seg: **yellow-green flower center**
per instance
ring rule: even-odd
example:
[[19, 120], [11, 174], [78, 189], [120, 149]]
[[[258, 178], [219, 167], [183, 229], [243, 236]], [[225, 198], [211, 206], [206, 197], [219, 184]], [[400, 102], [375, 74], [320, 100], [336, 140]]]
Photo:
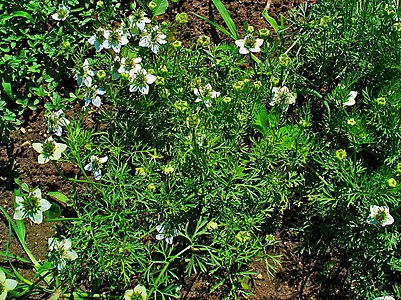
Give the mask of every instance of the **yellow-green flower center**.
[[117, 31], [113, 31], [110, 33], [109, 40], [112, 44], [119, 44], [121, 40], [121, 36]]
[[144, 12], [140, 10], [137, 10], [133, 12], [132, 17], [133, 21], [135, 22], [139, 22], [143, 20], [144, 18]]
[[383, 223], [386, 218], [387, 215], [385, 211], [383, 210], [379, 210], [374, 216], [374, 217], [378, 222]]
[[63, 8], [62, 8], [57, 11], [57, 15], [58, 15], [60, 19], [64, 19], [67, 15], [68, 14], [67, 10], [66, 10]]
[[29, 214], [38, 212], [40, 209], [40, 200], [35, 196], [31, 194], [24, 196], [23, 207], [26, 213], [27, 212]]
[[144, 298], [140, 292], [133, 292], [131, 296], [130, 295], [130, 299], [135, 300], [144, 300]]
[[43, 145], [43, 149], [42, 153], [45, 157], [49, 157], [53, 155], [56, 149], [55, 143], [52, 141], [46, 141]]
[[142, 86], [146, 85], [147, 81], [146, 75], [143, 73], [138, 73], [135, 77], [134, 84], [138, 86]]
[[255, 37], [251, 36], [249, 36], [245, 38], [244, 47], [248, 49], [250, 49], [255, 48], [256, 44], [256, 40]]

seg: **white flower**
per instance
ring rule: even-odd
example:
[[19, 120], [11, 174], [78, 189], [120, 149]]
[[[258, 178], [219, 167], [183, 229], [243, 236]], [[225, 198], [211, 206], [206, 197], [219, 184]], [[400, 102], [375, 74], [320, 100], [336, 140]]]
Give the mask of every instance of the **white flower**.
[[43, 212], [51, 208], [51, 204], [46, 199], [42, 199], [42, 194], [39, 188], [37, 188], [30, 193], [20, 196], [16, 196], [15, 200], [17, 205], [14, 215], [14, 219], [19, 220], [25, 219], [27, 217], [33, 221], [34, 223], [38, 224], [42, 223], [43, 219]]
[[145, 16], [145, 13], [141, 10], [137, 10], [133, 12], [133, 14], [128, 17], [129, 21], [129, 26], [134, 29], [137, 28], [141, 30], [144, 30], [146, 24], [151, 22], [151, 20]]
[[92, 46], [93, 44], [97, 52], [101, 51], [103, 48], [103, 43], [105, 39], [104, 36], [104, 29], [100, 27], [99, 27], [96, 32], [95, 35], [91, 36], [88, 41]]
[[92, 102], [93, 105], [97, 107], [100, 107], [101, 103], [102, 105], [101, 99], [99, 95], [103, 95], [107, 92], [105, 90], [96, 86], [93, 86], [88, 88], [85, 94], [85, 106], [87, 106]]
[[100, 158], [94, 155], [90, 157], [90, 162], [84, 168], [85, 170], [94, 172], [94, 176], [95, 180], [100, 180], [102, 175], [101, 170], [101, 164], [107, 162], [108, 158], [107, 156]]
[[390, 225], [394, 223], [394, 218], [390, 215], [389, 210], [389, 208], [385, 206], [380, 206], [372, 205], [374, 206], [370, 206], [370, 214], [367, 220], [368, 224], [376, 225], [377, 224], [384, 226]]
[[124, 295], [124, 300], [138, 299], [139, 300], [146, 300], [147, 298], [147, 294], [146, 289], [145, 287], [141, 285], [137, 285], [133, 290], [131, 289], [126, 291]]
[[395, 298], [391, 296], [384, 296], [382, 297], [378, 297], [373, 300], [395, 300]]
[[273, 87], [272, 92], [273, 98], [269, 105], [272, 106], [278, 105], [281, 109], [287, 111], [290, 104], [295, 104], [296, 100], [294, 94], [292, 94], [286, 86], [280, 87], [282, 88]]
[[136, 72], [141, 68], [140, 63], [142, 60], [143, 59], [139, 57], [135, 58], [128, 58], [123, 57], [120, 61], [120, 66], [118, 70], [118, 73], [128, 73], [128, 75], [131, 71]]
[[220, 96], [220, 92], [215, 92], [210, 84], [208, 84], [203, 87], [198, 89], [199, 88], [195, 88], [194, 90], [194, 94], [197, 96], [200, 96], [194, 101], [197, 102], [201, 102], [203, 99], [205, 106], [210, 107], [212, 103], [212, 99], [216, 98]]
[[105, 39], [102, 45], [104, 49], [108, 49], [112, 48], [116, 53], [120, 53], [121, 46], [125, 45], [129, 43], [128, 36], [121, 28], [117, 28], [119, 29], [109, 30], [105, 30], [104, 33], [104, 37]]
[[63, 5], [60, 5], [58, 8], [58, 10], [52, 16], [53, 19], [58, 21], [63, 20], [64, 20], [68, 17], [70, 10], [69, 8]]
[[56, 160], [60, 159], [62, 152], [66, 151], [67, 145], [60, 143], [56, 143], [53, 139], [52, 137], [48, 137], [43, 144], [41, 143], [33, 143], [32, 145], [33, 149], [37, 151], [37, 152], [41, 154], [38, 156], [38, 163], [42, 164], [46, 163], [51, 160]]
[[263, 43], [263, 39], [255, 38], [254, 36], [248, 35], [243, 39], [242, 39], [235, 41], [235, 43], [239, 48], [240, 46], [239, 52], [242, 54], [247, 54], [250, 52], [257, 53], [255, 52], [260, 52], [260, 47]]
[[83, 71], [81, 75], [77, 75], [77, 82], [79, 87], [83, 86], [84, 85], [87, 87], [91, 87], [92, 83], [92, 75], [93, 77], [96, 73], [96, 72], [89, 69], [89, 62], [86, 58], [83, 65]]
[[351, 106], [355, 105], [356, 102], [355, 99], [358, 93], [356, 91], [352, 91], [349, 93], [348, 100], [348, 101], [343, 103], [342, 105], [345, 106]]
[[62, 111], [61, 109], [56, 112], [50, 112], [47, 116], [48, 124], [48, 128], [47, 132], [49, 133], [52, 131], [58, 136], [62, 136], [62, 127], [70, 124], [70, 121], [64, 117], [60, 117], [63, 113], [63, 109]]
[[156, 225], [156, 230], [160, 233], [156, 235], [156, 239], [159, 240], [165, 239], [165, 240], [168, 244], [172, 244], [173, 242], [173, 238], [177, 236], [178, 236], [178, 231], [175, 229], [171, 230], [169, 225], [158, 225], [157, 227]]
[[66, 267], [67, 261], [72, 261], [78, 258], [78, 257], [77, 253], [73, 250], [71, 250], [72, 243], [70, 238], [62, 240], [60, 240], [53, 238], [49, 238], [48, 240], [50, 253], [49, 254], [50, 259], [51, 261], [55, 261], [57, 265], [57, 269], [61, 271]]
[[0, 300], [5, 300], [7, 297], [7, 293], [12, 290], [16, 287], [18, 283], [16, 280], [10, 279], [6, 279], [6, 276], [4, 272], [0, 269]]
[[139, 42], [139, 46], [143, 47], [147, 47], [151, 49], [151, 51], [156, 55], [161, 45], [166, 44], [166, 35], [158, 31], [158, 26], [154, 26], [154, 28], [153, 29], [149, 31], [145, 31], [144, 35], [141, 38]]
[[129, 90], [131, 92], [135, 92], [139, 90], [142, 94], [148, 94], [149, 92], [149, 85], [147, 84], [153, 84], [156, 80], [156, 76], [151, 74], [148, 74], [146, 70], [142, 68], [138, 68], [137, 70], [131, 70], [130, 75], [130, 80], [132, 84], [130, 85]]

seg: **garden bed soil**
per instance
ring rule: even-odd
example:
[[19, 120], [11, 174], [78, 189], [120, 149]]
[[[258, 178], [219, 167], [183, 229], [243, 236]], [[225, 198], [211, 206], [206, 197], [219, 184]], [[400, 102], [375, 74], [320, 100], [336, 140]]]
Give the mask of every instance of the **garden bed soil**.
[[[334, 261], [334, 266], [329, 274], [323, 274], [321, 267], [324, 262], [320, 259], [297, 254], [296, 248], [299, 243], [296, 234], [289, 234], [285, 218], [283, 226], [276, 234], [281, 243], [272, 248], [272, 254], [280, 255], [281, 266], [278, 267], [274, 277], [268, 277], [264, 263], [256, 261], [249, 266], [256, 273], [248, 283], [254, 295], [247, 299], [351, 299], [343, 282], [348, 274], [341, 253], [330, 253], [327, 260]], [[45, 196], [49, 191], [58, 191], [70, 196], [73, 188], [70, 182], [66, 182], [58, 175], [54, 166], [50, 163], [41, 165], [37, 163], [37, 154], [31, 146], [33, 142], [44, 141], [46, 137], [46, 130], [43, 107], [39, 107], [36, 111], [31, 111], [20, 118], [22, 122], [21, 128], [11, 133], [8, 144], [1, 144], [0, 151], [0, 204], [12, 217], [14, 209], [13, 204], [15, 179], [19, 178], [20, 182], [26, 182], [32, 187], [39, 186]], [[213, 20], [219, 24], [225, 24], [216, 9], [205, 0], [182, 0], [176, 3], [172, 3], [167, 14], [160, 18], [174, 22], [176, 13], [185, 12], [189, 14], [189, 22], [184, 25], [184, 29], [181, 39], [185, 45], [190, 45], [201, 35], [209, 35], [215, 44], [232, 41], [214, 28], [191, 13], [196, 13]], [[268, 1], [257, 0], [229, 1], [222, 1], [227, 8], [239, 31], [240, 35], [244, 33], [244, 22], [254, 26], [256, 30], [269, 26], [260, 13], [268, 6], [269, 14], [277, 19], [280, 14], [286, 14], [289, 10], [302, 2], [310, 4], [315, 0], [276, 0]], [[48, 253], [48, 238], [54, 235], [56, 230], [56, 224], [44, 223], [35, 226], [29, 221], [25, 221], [27, 228], [26, 240], [29, 248], [40, 261], [46, 260]], [[222, 292], [209, 293], [214, 282], [206, 275], [201, 275], [194, 278], [187, 278], [183, 288], [182, 299], [221, 299]], [[0, 223], [0, 250], [26, 257], [17, 240], [9, 233], [7, 220], [2, 215]], [[15, 261], [1, 258], [0, 265], [6, 267], [11, 261], [22, 275], [32, 279], [34, 273], [30, 266], [21, 264]], [[79, 169], [70, 163], [60, 163], [60, 168], [69, 177], [80, 176]], [[79, 104], [68, 112], [68, 118], [74, 118], [81, 108]]]

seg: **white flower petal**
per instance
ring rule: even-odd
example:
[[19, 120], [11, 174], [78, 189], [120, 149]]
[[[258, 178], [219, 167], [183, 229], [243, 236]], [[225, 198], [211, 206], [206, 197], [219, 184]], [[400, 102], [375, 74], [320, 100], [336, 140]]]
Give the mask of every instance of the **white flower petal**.
[[173, 236], [168, 236], [170, 237], [166, 237], [165, 240], [168, 244], [172, 244], [173, 242]]
[[160, 240], [164, 239], [164, 234], [157, 234], [156, 237], [157, 240]]
[[145, 76], [147, 80], [147, 83], [150, 84], [154, 83], [156, 80], [156, 76], [151, 74], [149, 74], [145, 75]]
[[165, 226], [163, 225], [158, 225], [157, 224], [156, 229], [159, 233], [163, 233], [165, 228]]
[[100, 107], [102, 103], [101, 100], [102, 99], [98, 96], [97, 96], [93, 99], [92, 100], [92, 104], [97, 107]]
[[5, 282], [6, 278], [6, 276], [4, 272], [4, 270], [3, 272], [0, 268], [0, 283], [1, 283]]
[[107, 162], [108, 158], [106, 155], [105, 157], [99, 158], [99, 160], [102, 164], [106, 162]]
[[42, 153], [43, 151], [43, 145], [40, 143], [33, 143], [32, 145], [33, 149], [39, 153]]
[[43, 215], [42, 210], [41, 212], [40, 210], [36, 212], [29, 216], [29, 217], [35, 224], [39, 224], [43, 222]]
[[44, 199], [41, 199], [40, 202], [41, 211], [46, 211], [50, 209], [51, 205], [52, 204], [48, 201]]
[[16, 196], [15, 200], [18, 205], [19, 203], [19, 205], [23, 203], [24, 199], [24, 198], [20, 196]]
[[235, 43], [238, 47], [243, 48], [245, 43], [245, 39], [239, 39], [241, 40], [236, 40]]
[[15, 210], [14, 215], [14, 219], [17, 220], [22, 220], [26, 218], [26, 214], [24, 208], [22, 206], [18, 206]]
[[101, 171], [99, 168], [98, 170], [94, 170], [94, 179], [96, 180], [100, 180], [102, 175]]
[[6, 279], [4, 283], [4, 287], [7, 292], [13, 290], [17, 286], [18, 282], [16, 280], [10, 279]]
[[41, 153], [38, 157], [38, 163], [40, 164], [44, 164], [48, 162], [49, 161], [51, 160], [47, 157], [46, 157], [42, 154]]

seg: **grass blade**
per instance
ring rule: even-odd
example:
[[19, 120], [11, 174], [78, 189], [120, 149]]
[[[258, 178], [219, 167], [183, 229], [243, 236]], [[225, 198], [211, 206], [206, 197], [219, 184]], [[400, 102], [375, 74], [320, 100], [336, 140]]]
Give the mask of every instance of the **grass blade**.
[[230, 32], [220, 25], [212, 21], [207, 18], [202, 16], [195, 13], [193, 13], [194, 15], [207, 22], [211, 25], [218, 29], [219, 30], [224, 34], [233, 39], [236, 40], [235, 36], [232, 35], [231, 32]]
[[229, 13], [221, 1], [222, 0], [212, 0], [217, 9], [222, 17], [228, 28], [233, 38], [233, 39], [237, 40], [238, 39], [237, 30], [235, 24], [232, 19]]
[[262, 14], [263, 16], [267, 21], [273, 28], [278, 35], [279, 29], [279, 27], [275, 19], [268, 14], [267, 10], [263, 10]]

